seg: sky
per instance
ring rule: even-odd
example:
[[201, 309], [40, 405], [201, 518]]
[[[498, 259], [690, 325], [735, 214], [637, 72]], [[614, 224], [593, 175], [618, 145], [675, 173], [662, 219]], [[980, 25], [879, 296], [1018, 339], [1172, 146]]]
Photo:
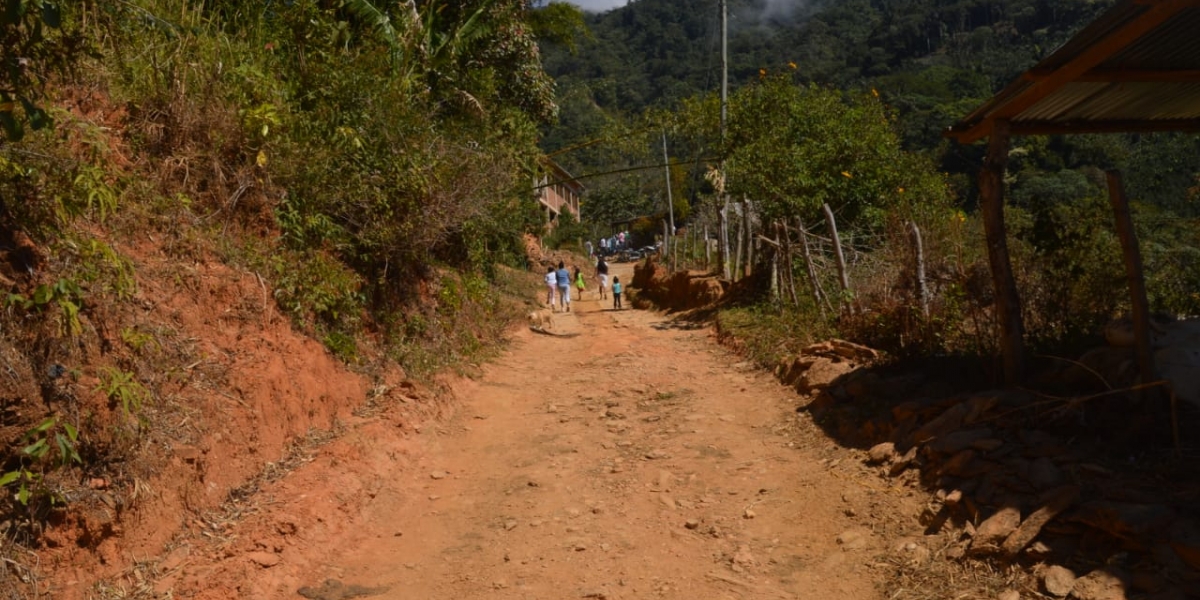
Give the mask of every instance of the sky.
[[586, 11], [595, 12], [600, 12], [626, 5], [626, 0], [568, 0], [573, 4], [579, 6]]

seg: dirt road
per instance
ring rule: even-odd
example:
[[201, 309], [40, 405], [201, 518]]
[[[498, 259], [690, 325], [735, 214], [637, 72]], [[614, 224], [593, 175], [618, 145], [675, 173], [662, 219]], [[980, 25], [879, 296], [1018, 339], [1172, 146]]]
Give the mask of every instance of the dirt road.
[[894, 543], [871, 531], [880, 510], [916, 510], [915, 504], [863, 472], [849, 450], [836, 447], [806, 416], [795, 414], [795, 394], [717, 345], [708, 328], [687, 329], [656, 313], [634, 310], [612, 311], [591, 292], [568, 314], [556, 315], [556, 332], [580, 334], [565, 338], [523, 332], [504, 356], [457, 390], [459, 406], [453, 419], [400, 440], [380, 426], [365, 426], [265, 493], [276, 504], [247, 523], [216, 565], [182, 571], [181, 595], [335, 599], [369, 597], [402, 599], [737, 598], [872, 599], [884, 597], [885, 571], [875, 558]]

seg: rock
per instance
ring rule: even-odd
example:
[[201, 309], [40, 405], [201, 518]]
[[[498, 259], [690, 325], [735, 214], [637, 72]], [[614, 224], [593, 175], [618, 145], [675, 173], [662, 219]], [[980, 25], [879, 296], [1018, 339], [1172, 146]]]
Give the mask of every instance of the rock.
[[1042, 573], [1041, 576], [1043, 588], [1049, 593], [1056, 597], [1065, 597], [1071, 593], [1074, 587], [1076, 579], [1075, 573], [1064, 567], [1055, 565], [1047, 567]]
[[739, 568], [744, 569], [755, 565], [756, 561], [748, 545], [740, 545], [734, 554], [731, 560], [731, 566], [735, 567], [735, 571]]
[[815, 390], [825, 389], [831, 384], [856, 368], [853, 364], [845, 362], [835, 362], [830, 359], [822, 357], [811, 359], [811, 364], [795, 378], [794, 387], [800, 393], [807, 394]]
[[921, 444], [946, 435], [956, 430], [961, 426], [971, 407], [964, 403], [959, 403], [942, 412], [938, 417], [928, 422], [915, 432], [913, 436], [914, 443]]
[[1017, 590], [1011, 589], [1007, 589], [997, 594], [997, 600], [1020, 600], [1021, 598], [1020, 594]]
[[1108, 571], [1097, 569], [1078, 579], [1074, 583], [1072, 595], [1079, 600], [1126, 600], [1125, 584], [1122, 578]]
[[836, 541], [845, 550], [858, 550], [868, 547], [871, 537], [871, 533], [869, 529], [861, 528], [856, 528], [845, 531], [837, 536]]
[[988, 438], [975, 441], [971, 444], [971, 448], [985, 452], [992, 452], [1004, 446], [1004, 442], [1002, 440], [994, 438]]
[[943, 500], [944, 504], [950, 506], [954, 506], [958, 504], [962, 501], [963, 495], [962, 491], [957, 489], [948, 493]]
[[430, 477], [435, 480], [440, 480], [445, 479], [448, 475], [447, 471], [439, 470], [438, 471], [434, 471], [430, 473]]
[[972, 447], [978, 442], [992, 437], [992, 429], [976, 429], [955, 431], [932, 440], [926, 445], [930, 451], [941, 454], [951, 455]]
[[1153, 570], [1143, 570], [1132, 572], [1130, 582], [1133, 590], [1153, 593], [1163, 590], [1167, 585], [1167, 579], [1161, 574]]
[[967, 408], [966, 412], [963, 418], [963, 422], [967, 424], [973, 424], [981, 419], [999, 403], [1002, 397], [1009, 393], [1001, 391], [972, 397], [965, 401], [964, 404]]
[[1150, 537], [1164, 530], [1175, 518], [1174, 512], [1164, 505], [1152, 504], [1135, 504], [1101, 500], [1085, 503], [1074, 516], [1074, 520], [1095, 528], [1122, 539], [1135, 542], [1142, 538]]
[[898, 475], [908, 468], [915, 460], [917, 456], [917, 447], [912, 447], [905, 454], [894, 460], [889, 470], [889, 476], [894, 477]]
[[847, 359], [862, 362], [867, 362], [875, 360], [879, 358], [879, 352], [873, 349], [862, 345], [839, 339], [833, 339], [828, 342], [832, 347], [832, 352]]
[[1080, 491], [1077, 487], [1070, 486], [1056, 490], [1051, 494], [1047, 502], [1022, 522], [1017, 529], [1007, 536], [1002, 545], [1002, 551], [1013, 557], [1035, 539], [1045, 525], [1063, 511], [1070, 507], [1078, 499]]
[[516, 528], [519, 523], [515, 520], [507, 520], [504, 524], [504, 528], [506, 531], [510, 531]]
[[942, 465], [941, 472], [946, 475], [963, 476], [967, 474], [971, 464], [974, 460], [976, 455], [975, 451], [970, 449], [966, 449], [954, 455]]
[[753, 519], [756, 517], [756, 513], [752, 509], [746, 508], [742, 516], [746, 519]]
[[1033, 461], [1030, 465], [1028, 476], [1029, 483], [1039, 490], [1043, 490], [1051, 488], [1061, 484], [1063, 479], [1062, 473], [1057, 467], [1051, 459], [1044, 457], [1039, 457]]
[[698, 528], [700, 524], [700, 521], [696, 519], [689, 519], [685, 521], [684, 527], [690, 530], [694, 530]]
[[972, 547], [976, 547], [984, 545], [994, 545], [998, 544], [1010, 535], [1019, 526], [1021, 519], [1019, 508], [1006, 505], [980, 524], [977, 528]]
[[868, 464], [881, 464], [893, 460], [896, 456], [895, 445], [891, 442], [883, 442], [872, 447], [868, 452]]
[[280, 555], [268, 552], [252, 552], [245, 555], [247, 559], [263, 568], [269, 568], [278, 565], [281, 561]]

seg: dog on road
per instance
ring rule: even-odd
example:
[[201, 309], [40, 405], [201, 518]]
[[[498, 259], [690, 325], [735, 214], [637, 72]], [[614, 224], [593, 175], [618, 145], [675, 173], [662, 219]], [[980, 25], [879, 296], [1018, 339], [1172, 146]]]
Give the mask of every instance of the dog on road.
[[554, 320], [552, 311], [548, 309], [541, 309], [530, 312], [527, 317], [531, 328], [540, 331], [550, 331], [554, 329]]

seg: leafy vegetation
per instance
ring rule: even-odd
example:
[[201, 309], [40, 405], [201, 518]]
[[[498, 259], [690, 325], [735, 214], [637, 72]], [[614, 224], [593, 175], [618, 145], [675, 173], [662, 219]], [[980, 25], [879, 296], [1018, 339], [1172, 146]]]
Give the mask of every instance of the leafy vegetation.
[[[76, 1], [18, 0], [0, 8], [0, 146], [0, 361], [20, 385], [4, 398], [0, 458], [0, 522], [18, 515], [24, 542], [34, 542], [43, 522], [88, 472], [136, 488], [152, 461], [140, 456], [192, 420], [194, 407], [179, 405], [177, 392], [200, 379], [222, 385], [221, 367], [172, 325], [151, 321], [163, 285], [203, 290], [202, 267], [224, 260], [258, 283], [263, 296], [238, 300], [223, 318], [242, 319], [282, 312], [296, 329], [323, 343], [333, 356], [362, 371], [398, 365], [412, 377], [487, 357], [515, 313], [500, 292], [515, 276], [502, 265], [525, 266], [523, 234], [543, 232], [543, 219], [529, 182], [540, 168], [539, 128], [558, 118], [553, 82], [542, 68], [538, 38], [569, 44], [584, 33], [582, 13], [565, 3], [535, 9], [522, 0], [421, 1], [335, 0], [192, 2], [181, 0]], [[161, 252], [176, 262], [147, 283], [144, 256]], [[7, 559], [14, 528], [0, 539], [0, 558]], [[10, 399], [21, 407], [46, 406], [51, 416], [23, 409], [10, 413]]]
[[[735, 203], [748, 198], [768, 236], [774, 219], [800, 217], [811, 227], [823, 226], [820, 205], [831, 204], [848, 251], [853, 293], [840, 295], [827, 244], [813, 237], [821, 287], [832, 297], [864, 309], [851, 315], [821, 309], [821, 302], [775, 307], [808, 324], [835, 317], [841, 333], [903, 353], [990, 353], [995, 326], [981, 230], [974, 217], [983, 146], [961, 146], [942, 139], [940, 133], [1112, 4], [1069, 0], [866, 0], [783, 3], [748, 0], [730, 1], [730, 99], [727, 137], [718, 134], [719, 16], [716, 0], [642, 0], [586, 19], [594, 35], [575, 52], [547, 43], [547, 68], [560, 84], [561, 121], [541, 141], [570, 171], [591, 177], [584, 218], [599, 224], [643, 216], [647, 232], [660, 231], [666, 208], [659, 132], [668, 130], [673, 191], [696, 209], [676, 224], [715, 232], [722, 199], [712, 179], [719, 164], [725, 168], [721, 184]], [[1176, 314], [1196, 314], [1200, 304], [1189, 290], [1200, 274], [1194, 239], [1186, 227], [1198, 216], [1194, 192], [1200, 171], [1200, 137], [1182, 134], [1022, 137], [1015, 140], [1008, 167], [1010, 241], [1026, 311], [1029, 340], [1043, 352], [1070, 352], [1094, 341], [1103, 323], [1128, 309], [1128, 295], [1106, 198], [1104, 170], [1124, 171], [1149, 274], [1152, 307]], [[909, 224], [922, 231], [934, 300], [926, 317], [916, 299]], [[803, 265], [795, 262], [793, 277], [808, 280]]]

